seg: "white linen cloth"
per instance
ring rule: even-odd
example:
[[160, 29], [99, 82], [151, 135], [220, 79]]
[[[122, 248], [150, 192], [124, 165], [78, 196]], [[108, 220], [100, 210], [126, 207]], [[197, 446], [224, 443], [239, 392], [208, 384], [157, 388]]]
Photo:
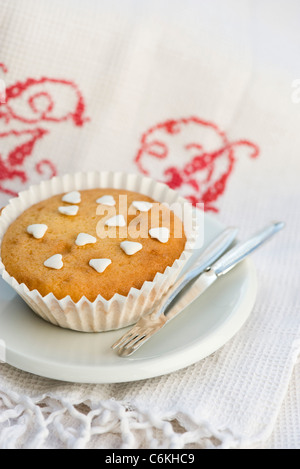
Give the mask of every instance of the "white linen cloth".
[[[0, 364], [0, 447], [21, 448], [102, 447], [106, 448], [259, 447], [296, 447], [300, 445], [299, 436], [299, 365], [295, 366], [300, 349], [299, 263], [300, 259], [299, 171], [300, 121], [297, 74], [292, 59], [298, 43], [292, 32], [300, 6], [295, 2], [251, 2], [245, 1], [173, 2], [18, 0], [0, 0], [0, 77], [6, 84], [6, 104], [0, 106], [0, 201], [3, 206], [12, 194], [56, 173], [61, 174], [78, 170], [122, 170], [133, 172], [148, 170], [151, 176], [165, 180], [192, 200], [204, 198], [208, 208], [226, 225], [233, 224], [240, 227], [240, 237], [246, 237], [273, 219], [286, 221], [287, 226], [283, 232], [253, 256], [257, 268], [259, 285], [257, 300], [250, 318], [238, 334], [220, 350], [204, 360], [170, 375], [128, 384], [89, 385], [71, 384], [45, 379], [14, 369], [6, 364]], [[279, 42], [260, 42], [262, 29], [277, 29], [283, 32]], [[207, 153], [206, 163], [201, 168], [196, 151]]]

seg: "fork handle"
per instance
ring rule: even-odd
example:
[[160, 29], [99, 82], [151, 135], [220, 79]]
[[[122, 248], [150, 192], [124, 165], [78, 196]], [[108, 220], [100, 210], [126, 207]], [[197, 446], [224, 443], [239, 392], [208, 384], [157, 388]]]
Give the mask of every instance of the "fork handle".
[[216, 261], [231, 245], [236, 237], [238, 230], [234, 227], [229, 227], [216, 237], [203, 252], [194, 264], [192, 269], [185, 274], [184, 276], [179, 278], [166, 294], [167, 297], [162, 305], [160, 304], [152, 313], [155, 317], [163, 314], [174, 299], [189, 282], [197, 277]]
[[229, 252], [224, 255], [211, 266], [217, 276], [225, 274], [233, 268], [237, 264], [280, 230], [284, 227], [284, 222], [275, 222], [266, 228], [256, 234], [246, 241], [238, 244], [238, 245], [232, 248]]

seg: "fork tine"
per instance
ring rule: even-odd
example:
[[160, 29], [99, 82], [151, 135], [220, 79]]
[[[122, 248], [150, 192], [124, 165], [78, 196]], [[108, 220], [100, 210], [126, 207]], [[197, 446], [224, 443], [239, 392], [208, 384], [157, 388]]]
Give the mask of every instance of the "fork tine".
[[135, 336], [135, 337], [138, 335], [140, 327], [135, 327], [126, 333], [117, 341], [111, 346], [112, 349], [116, 349], [123, 346]]
[[114, 344], [113, 344], [111, 348], [115, 350], [119, 348], [121, 348], [127, 344], [132, 338], [137, 336], [137, 334], [127, 334], [122, 337]]
[[145, 334], [147, 333], [143, 332], [134, 337], [125, 344], [124, 344], [122, 348], [125, 349], [131, 348], [133, 346], [141, 340], [147, 335]]
[[142, 337], [140, 341], [134, 343], [132, 347], [131, 346], [132, 352], [135, 351], [141, 346], [151, 337], [153, 336], [156, 331], [157, 330], [154, 330], [152, 331], [143, 337]]
[[152, 327], [149, 327], [144, 329], [136, 336], [131, 338], [128, 342], [119, 347], [118, 354], [121, 356], [127, 356], [134, 352], [136, 350], [154, 334], [156, 329]]
[[152, 333], [148, 335], [139, 336], [139, 339], [134, 341], [132, 344], [126, 344], [126, 346], [122, 347], [118, 350], [118, 354], [121, 356], [128, 356], [135, 352], [138, 348], [142, 346], [153, 334]]

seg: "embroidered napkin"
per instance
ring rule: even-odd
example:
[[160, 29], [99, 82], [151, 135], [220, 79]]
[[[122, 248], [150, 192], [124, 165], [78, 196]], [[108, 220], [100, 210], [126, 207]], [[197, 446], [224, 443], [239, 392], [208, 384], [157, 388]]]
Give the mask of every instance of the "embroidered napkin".
[[[226, 225], [233, 224], [240, 227], [240, 236], [244, 238], [273, 219], [286, 221], [286, 230], [253, 256], [258, 274], [258, 297], [251, 316], [240, 332], [219, 351], [192, 366], [166, 376], [127, 384], [81, 385], [53, 381], [19, 371], [6, 364], [0, 364], [0, 448], [145, 447], [151, 448], [210, 447], [234, 448], [268, 444], [288, 388], [300, 348], [299, 264], [300, 259], [299, 170], [299, 123], [300, 109], [296, 76], [270, 60], [258, 60], [258, 44], [249, 23], [249, 16], [260, 17], [249, 2], [226, 2], [226, 21], [221, 20], [225, 10], [220, 2], [199, 2], [171, 2], [131, 2], [32, 0], [0, 0], [0, 62], [1, 96], [0, 115], [0, 204], [5, 205], [10, 197], [40, 180], [78, 170], [120, 170], [147, 174], [166, 183], [193, 202], [204, 201], [206, 209]], [[270, 15], [263, 9], [265, 21], [277, 20], [279, 13], [275, 7]]]

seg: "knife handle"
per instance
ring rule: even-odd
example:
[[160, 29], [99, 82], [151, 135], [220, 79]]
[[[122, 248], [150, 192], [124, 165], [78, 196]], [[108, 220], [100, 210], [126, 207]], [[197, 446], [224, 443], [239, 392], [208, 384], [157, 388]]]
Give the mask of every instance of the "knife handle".
[[197, 277], [202, 273], [210, 266], [228, 249], [235, 239], [238, 231], [238, 229], [234, 227], [229, 227], [216, 237], [204, 250], [200, 255], [196, 262], [192, 265], [192, 269], [177, 280], [167, 293], [163, 305], [158, 307], [158, 311], [155, 309], [155, 315], [158, 314], [160, 315], [164, 313], [170, 304], [184, 288], [189, 282]]
[[217, 276], [222, 275], [226, 273], [260, 246], [285, 226], [284, 222], [275, 222], [266, 228], [256, 234], [246, 241], [238, 244], [229, 251], [214, 263], [211, 267], [214, 271]]

